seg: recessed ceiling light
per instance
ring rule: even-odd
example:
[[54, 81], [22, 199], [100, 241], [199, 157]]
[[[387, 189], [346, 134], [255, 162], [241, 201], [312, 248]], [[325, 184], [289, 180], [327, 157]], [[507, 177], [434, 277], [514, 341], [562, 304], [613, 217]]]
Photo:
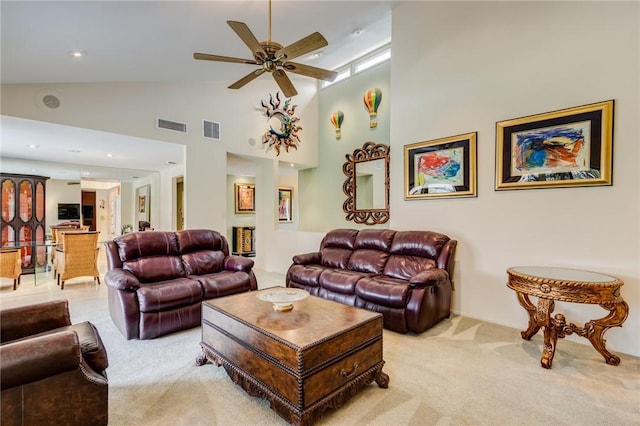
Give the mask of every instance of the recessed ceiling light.
[[352, 31], [352, 35], [357, 36], [363, 33], [365, 31], [361, 28], [357, 28]]
[[319, 51], [314, 53], [310, 55], [309, 54], [309, 59], [316, 59], [323, 55], [323, 51]]
[[90, 174], [90, 172], [82, 172], [82, 175], [85, 176], [89, 176]]
[[112, 154], [109, 153], [105, 155], [109, 158], [112, 158]]
[[32, 144], [25, 145], [29, 148], [32, 149], [36, 149], [40, 147], [41, 146], [33, 144]]
[[85, 51], [75, 50], [70, 52], [70, 55], [75, 58], [81, 58], [87, 56], [87, 54]]
[[290, 167], [293, 167], [291, 168], [295, 167], [295, 164], [294, 163], [290, 163]]
[[81, 150], [70, 149], [72, 150], [68, 150], [68, 152], [73, 153], [79, 153], [80, 151]]

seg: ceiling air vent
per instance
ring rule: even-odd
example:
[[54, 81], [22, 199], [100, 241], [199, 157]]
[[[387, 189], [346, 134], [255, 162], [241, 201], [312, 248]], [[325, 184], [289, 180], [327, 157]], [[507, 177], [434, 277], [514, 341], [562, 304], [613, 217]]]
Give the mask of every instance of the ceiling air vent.
[[218, 122], [203, 120], [203, 138], [209, 138], [217, 140], [220, 140], [220, 123]]
[[175, 131], [187, 134], [187, 124], [158, 118], [157, 121], [157, 127], [163, 129]]

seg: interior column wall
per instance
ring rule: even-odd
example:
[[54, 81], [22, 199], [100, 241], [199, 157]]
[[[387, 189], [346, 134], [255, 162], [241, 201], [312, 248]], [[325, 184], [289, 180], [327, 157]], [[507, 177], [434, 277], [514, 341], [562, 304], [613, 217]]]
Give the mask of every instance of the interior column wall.
[[[607, 348], [640, 356], [640, 292], [640, 214], [638, 124], [640, 113], [639, 4], [635, 2], [403, 2], [394, 9], [391, 79], [394, 100], [391, 113], [391, 227], [398, 229], [429, 229], [445, 233], [458, 240], [453, 311], [460, 314], [523, 329], [527, 327], [527, 316], [506, 284], [506, 268], [519, 265], [542, 265], [592, 270], [615, 275], [625, 282], [621, 293], [630, 306], [630, 314], [623, 327], [607, 331]], [[615, 100], [612, 186], [495, 191], [495, 124], [499, 121], [611, 99]], [[402, 151], [405, 144], [478, 131], [478, 198], [404, 200]], [[569, 321], [579, 323], [603, 317], [607, 312], [598, 306], [556, 303], [556, 311], [564, 313]], [[588, 341], [575, 335], [567, 337], [588, 345]]]

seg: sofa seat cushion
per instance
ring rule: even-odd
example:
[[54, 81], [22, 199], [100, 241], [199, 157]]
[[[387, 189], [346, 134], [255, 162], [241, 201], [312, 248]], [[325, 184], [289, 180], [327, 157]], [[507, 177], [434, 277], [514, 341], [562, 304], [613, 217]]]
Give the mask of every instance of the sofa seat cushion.
[[222, 271], [222, 272], [197, 276], [191, 276], [190, 278], [199, 282], [203, 288], [204, 294], [204, 300], [208, 299], [220, 297], [243, 292], [250, 291], [251, 287], [251, 279], [249, 274], [245, 272], [231, 271]]
[[190, 305], [202, 301], [203, 295], [203, 291], [199, 282], [188, 278], [180, 278], [173, 280], [160, 282], [153, 284], [143, 285], [136, 291], [140, 308], [140, 312], [156, 312]]
[[288, 272], [288, 279], [293, 282], [303, 285], [314, 287], [320, 287], [319, 278], [323, 271], [327, 270], [327, 268], [320, 265], [299, 265], [293, 264], [290, 268]]
[[338, 270], [328, 269], [323, 271], [319, 278], [320, 286], [325, 289], [333, 292], [352, 295], [355, 293], [355, 286], [358, 281], [367, 275], [366, 273], [344, 270]]
[[365, 277], [358, 281], [355, 288], [355, 292], [358, 297], [366, 301], [375, 303], [376, 304], [393, 308], [402, 308], [406, 307], [411, 292], [411, 288], [408, 281], [382, 276], [376, 276], [372, 277]]

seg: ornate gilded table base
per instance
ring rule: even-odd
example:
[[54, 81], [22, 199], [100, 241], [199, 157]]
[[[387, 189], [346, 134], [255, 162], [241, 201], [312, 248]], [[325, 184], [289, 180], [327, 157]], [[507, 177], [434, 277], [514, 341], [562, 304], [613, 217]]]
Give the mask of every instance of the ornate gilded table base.
[[[606, 350], [604, 334], [609, 328], [622, 326], [628, 315], [628, 305], [620, 295], [620, 287], [624, 284], [616, 278], [594, 273], [584, 272], [590, 280], [578, 280], [573, 276], [578, 276], [581, 271], [558, 268], [521, 267], [508, 269], [509, 281], [507, 286], [515, 290], [520, 304], [527, 312], [529, 317], [527, 329], [521, 332], [522, 339], [529, 340], [543, 327], [544, 343], [541, 364], [543, 368], [551, 368], [557, 340], [573, 333], [588, 339], [592, 345], [604, 358], [607, 364], [616, 365], [620, 364], [620, 358]], [[567, 324], [565, 316], [559, 313], [552, 317], [555, 305], [554, 300], [567, 302], [597, 304], [610, 312], [604, 318], [589, 321], [580, 327], [572, 323]], [[537, 307], [530, 301], [529, 295], [538, 297]], [[566, 274], [570, 279], [547, 278], [555, 274], [561, 277]], [[532, 275], [533, 270], [539, 275]]]

